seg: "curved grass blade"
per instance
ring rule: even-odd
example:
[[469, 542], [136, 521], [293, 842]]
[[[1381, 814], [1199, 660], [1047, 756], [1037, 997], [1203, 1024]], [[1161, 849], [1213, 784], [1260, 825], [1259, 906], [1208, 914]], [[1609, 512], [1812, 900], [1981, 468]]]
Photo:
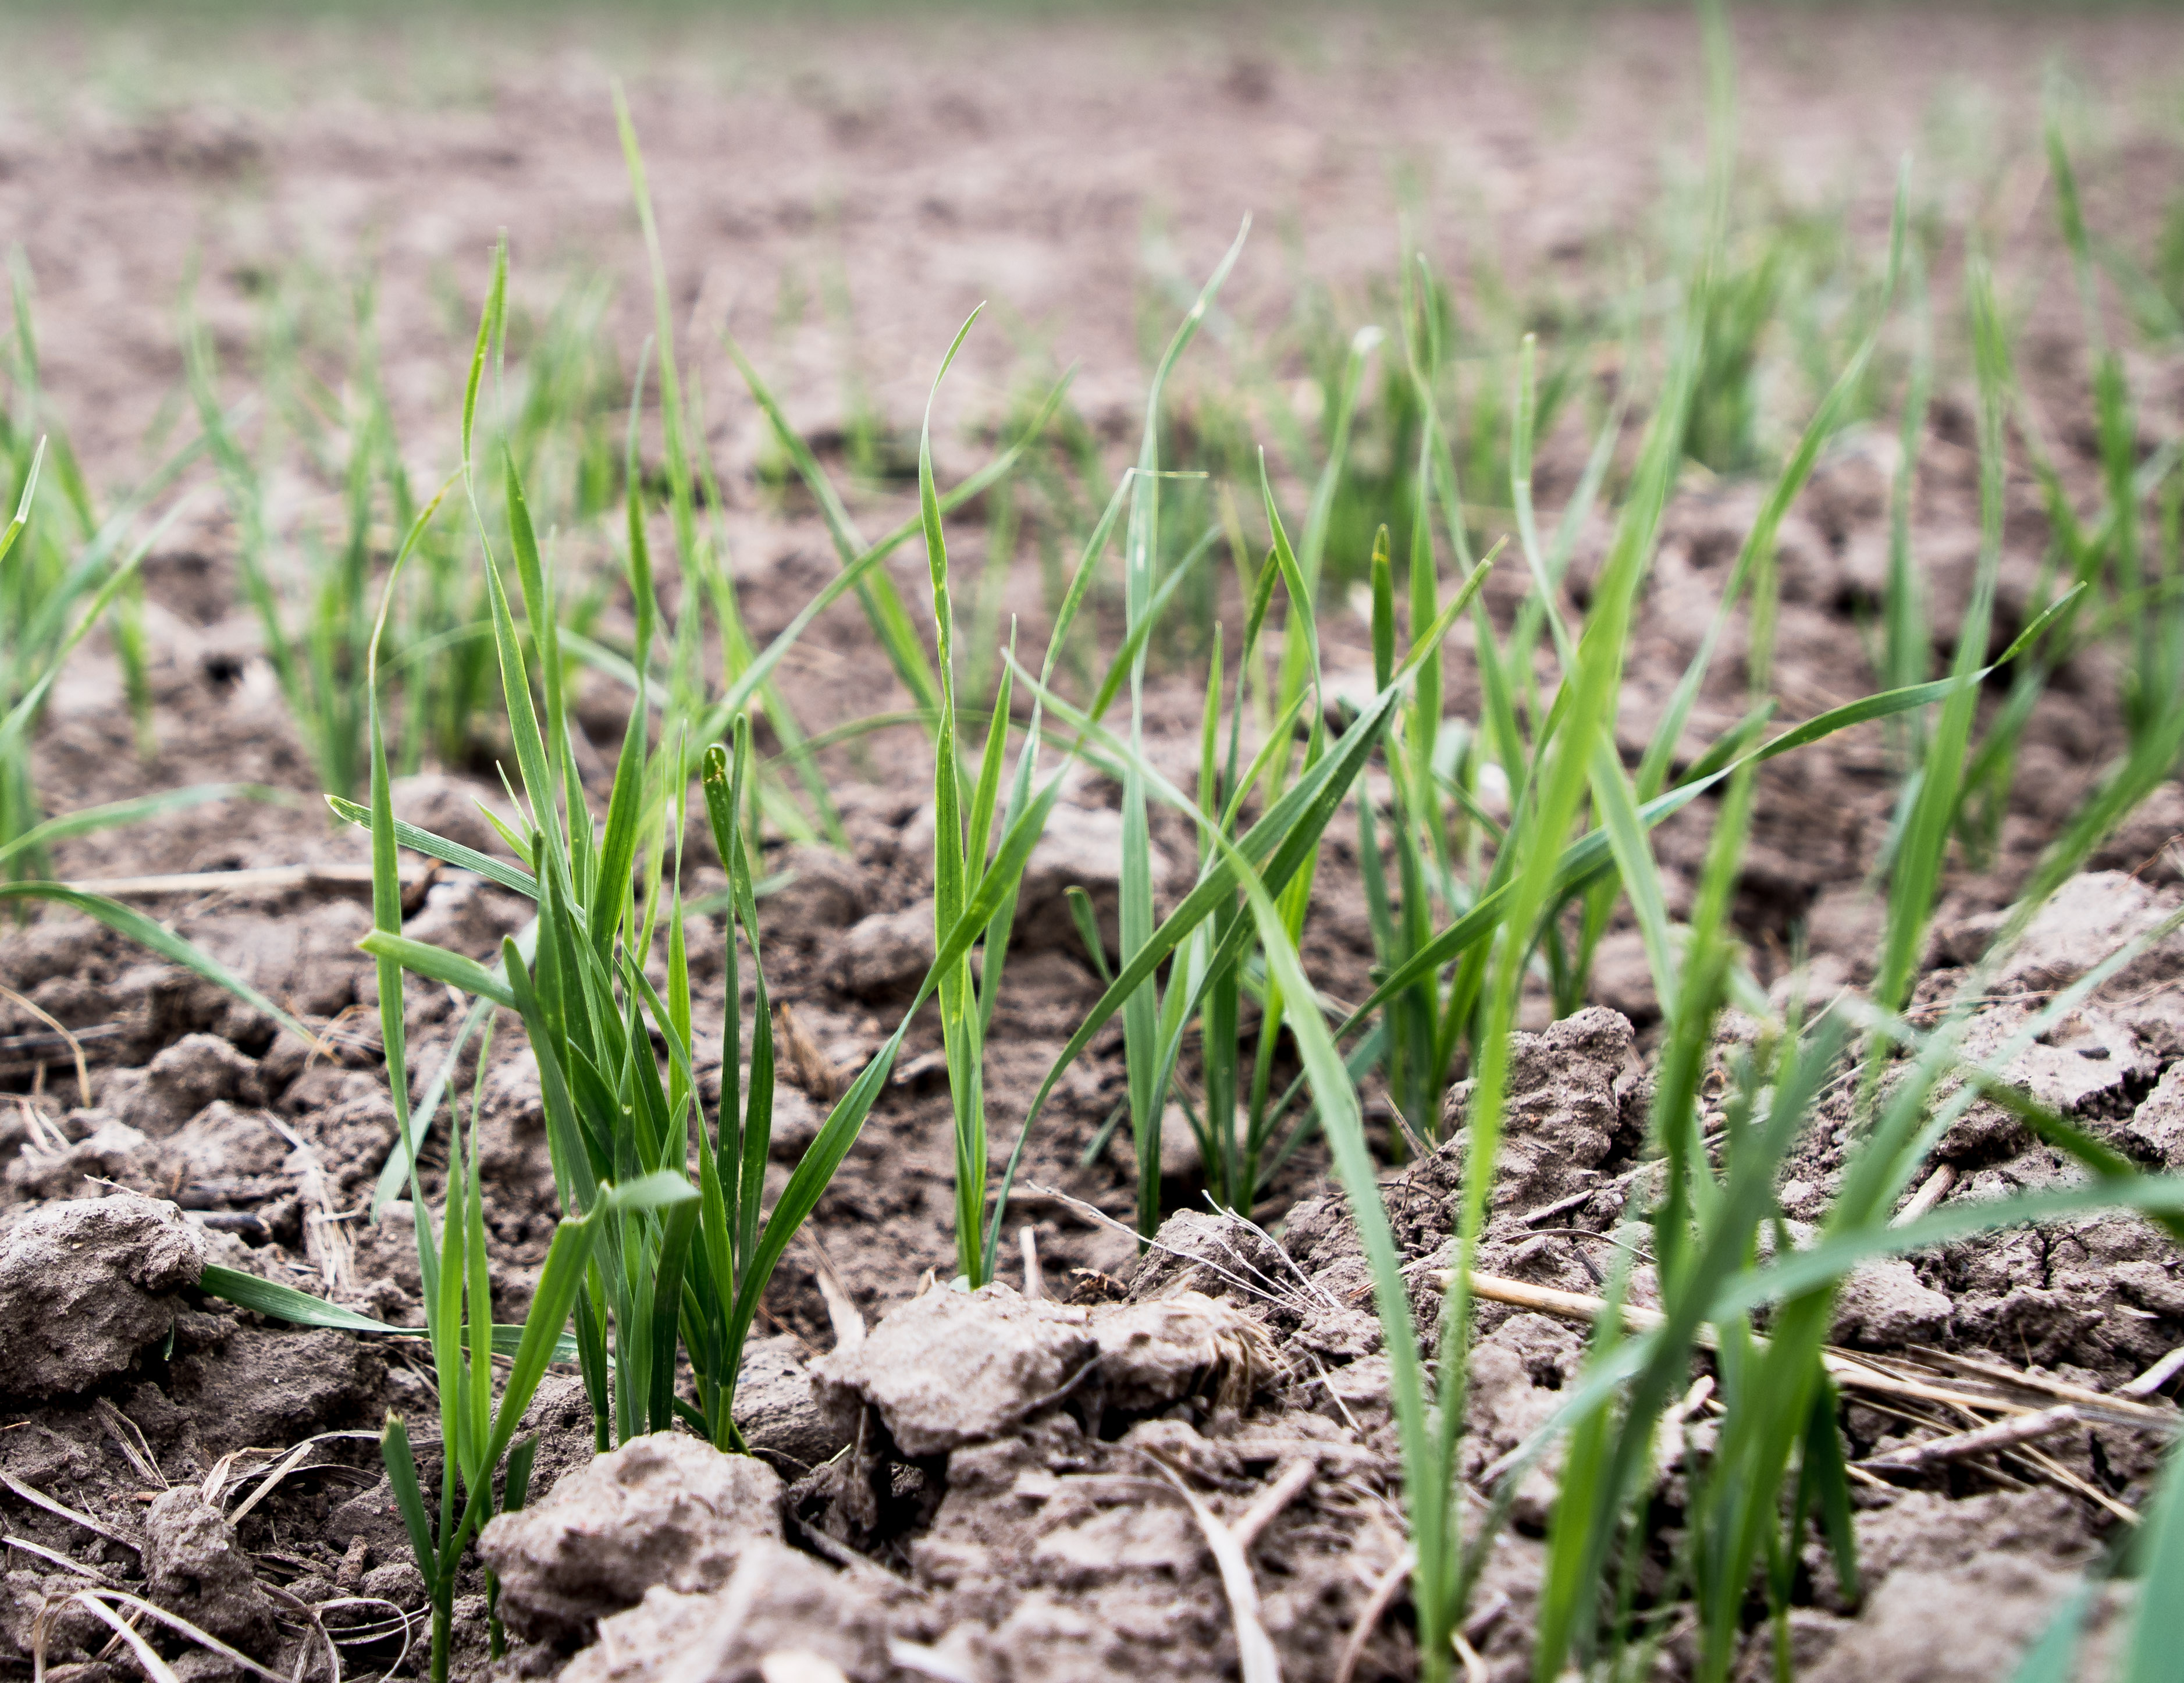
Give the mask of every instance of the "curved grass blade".
[[[531, 872], [398, 819], [393, 822], [393, 833], [398, 845], [471, 872], [534, 900], [540, 895], [537, 879]], [[370, 807], [329, 794], [325, 800], [335, 816], [369, 833], [373, 830]]]
[[39, 849], [67, 837], [134, 824], [167, 813], [221, 800], [241, 799], [276, 803], [290, 799], [287, 792], [257, 783], [225, 783], [193, 785], [83, 809], [48, 819], [0, 845], [0, 865], [19, 852]]
[[723, 335], [723, 343], [818, 505], [845, 571], [836, 582], [855, 590], [894, 668], [921, 709], [938, 710], [940, 705], [939, 681], [890, 576], [868, 566], [850, 580], [847, 571], [861, 560], [877, 560], [880, 551], [866, 548], [844, 504], [808, 445], [788, 423], [777, 400], [734, 339]]
[[42, 473], [48, 440], [42, 434], [34, 450], [31, 463], [14, 513], [4, 532], [0, 533], [0, 561], [6, 559], [27, 522]]
[[382, 930], [376, 930], [358, 942], [359, 949], [382, 959], [391, 961], [424, 977], [448, 984], [504, 1008], [516, 1009], [517, 999], [510, 982], [464, 956]]
[[198, 946], [133, 908], [103, 896], [51, 882], [29, 881], [0, 884], [0, 902], [20, 900], [46, 901], [66, 906], [92, 917], [167, 960], [185, 967], [265, 1015], [308, 1044], [315, 1044], [315, 1036], [298, 1021]]
[[[281, 1284], [219, 1265], [207, 1265], [198, 1282], [199, 1290], [252, 1312], [304, 1327], [401, 1338], [425, 1338], [428, 1329], [387, 1324]], [[520, 1344], [522, 1329], [519, 1324], [497, 1324], [491, 1329], [491, 1349], [496, 1355], [512, 1356]], [[554, 1362], [572, 1362], [577, 1358], [574, 1337], [565, 1335], [556, 1348]]]

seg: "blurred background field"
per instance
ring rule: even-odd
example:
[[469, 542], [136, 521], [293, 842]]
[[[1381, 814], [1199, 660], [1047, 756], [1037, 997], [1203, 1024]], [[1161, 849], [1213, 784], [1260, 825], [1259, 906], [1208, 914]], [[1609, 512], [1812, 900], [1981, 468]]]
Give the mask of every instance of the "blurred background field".
[[[808, 421], [900, 425], [922, 393], [931, 348], [982, 298], [995, 314], [967, 355], [993, 410], [1017, 377], [1081, 361], [1078, 403], [1095, 411], [1134, 405], [1146, 345], [1250, 211], [1258, 229], [1224, 304], [1240, 325], [1211, 347], [1305, 374], [1318, 327], [1383, 316], [1407, 239], [1430, 252], [1467, 304], [1467, 330], [1583, 322], [1646, 264], [1669, 188], [1702, 164], [1702, 73], [1694, 20], [1674, 7], [386, 7], [288, 12], [252, 7], [13, 8], [0, 82], [0, 224], [28, 259], [47, 387], [83, 458], [120, 471], [159, 421], [179, 378], [178, 298], [193, 265], [204, 319], [237, 351], [282, 311], [295, 335], [339, 343], [359, 282], [375, 283], [381, 353], [401, 435], [420, 452], [448, 409], [493, 232], [510, 231], [518, 299], [542, 320], [560, 304], [599, 312], [611, 353], [630, 360], [651, 313], [607, 88], [624, 78], [657, 193], [671, 292], [700, 351], [728, 323]], [[2054, 242], [2042, 205], [2042, 111], [2058, 110], [2079, 153], [2094, 222], [2184, 287], [2184, 250], [2157, 253], [2184, 130], [2184, 67], [2167, 8], [1740, 8], [1742, 212], [1796, 235], [1781, 285], [1817, 292], [1804, 310], [1825, 326], [1847, 265], [1872, 259], [1901, 157], [1914, 156], [1914, 215], [1940, 239], [1977, 226], [2007, 256]], [[1778, 432], [1810, 398], [1789, 369], [1767, 394]], [[725, 391], [716, 426], [749, 426]]]

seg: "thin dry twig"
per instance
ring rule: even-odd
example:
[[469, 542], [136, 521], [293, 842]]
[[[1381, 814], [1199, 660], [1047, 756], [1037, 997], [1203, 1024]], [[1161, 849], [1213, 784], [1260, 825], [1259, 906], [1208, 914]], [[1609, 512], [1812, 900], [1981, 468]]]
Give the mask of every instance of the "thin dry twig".
[[[1288, 1248], [1279, 1241], [1262, 1226], [1247, 1216], [1239, 1212], [1220, 1211], [1217, 1206], [1215, 1213], [1226, 1215], [1254, 1233], [1286, 1267], [1305, 1292], [1318, 1297], [1331, 1307], [1341, 1307], [1332, 1294], [1315, 1282], [1290, 1253]], [[1212, 1203], [1211, 1195], [1207, 1194], [1208, 1202]]]
[[776, 1000], [774, 1011], [775, 1036], [782, 1054], [781, 1066], [788, 1080], [820, 1105], [833, 1105], [847, 1089], [850, 1081], [839, 1067], [811, 1036], [787, 1000]]
[[2127, 1524], [2137, 1525], [2142, 1519], [2137, 1510], [2053, 1459], [2044, 1450], [2031, 1445], [2006, 1452], [2003, 1457], [2023, 1463], [2064, 1490], [2103, 1508]]
[[[317, 1638], [326, 1662], [328, 1683], [340, 1683], [341, 1673], [340, 1656], [325, 1625], [319, 1608], [278, 1585], [263, 1585], [268, 1595], [298, 1616]], [[300, 1649], [292, 1683], [302, 1683], [309, 1669], [310, 1646], [307, 1641]]]
[[208, 1473], [200, 1487], [201, 1498], [209, 1505], [218, 1506], [231, 1470], [237, 1461], [252, 1457], [278, 1457], [282, 1452], [265, 1447], [245, 1446], [224, 1454]]
[[1170, 1468], [1156, 1459], [1153, 1463], [1163, 1480], [1188, 1505], [1218, 1569], [1230, 1608], [1238, 1650], [1240, 1672], [1245, 1683], [1281, 1683], [1279, 1658], [1260, 1617], [1259, 1595], [1245, 1548], [1236, 1536]]
[[231, 1525], [238, 1522], [287, 1476], [302, 1469], [300, 1465], [308, 1452], [318, 1443], [337, 1441], [381, 1441], [382, 1433], [362, 1430], [337, 1430], [315, 1435], [294, 1446], [279, 1462], [263, 1474], [255, 1490], [227, 1516]]
[[1346, 1642], [1334, 1674], [1334, 1683], [1351, 1683], [1374, 1630], [1396, 1600], [1416, 1564], [1415, 1552], [1407, 1547], [1375, 1584], [1351, 1633]]
[[60, 1552], [11, 1534], [0, 1537], [0, 1546], [31, 1554], [75, 1574], [110, 1586], [114, 1581], [110, 1576], [97, 1568], [75, 1559]]
[[79, 1085], [79, 1093], [82, 1107], [89, 1109], [92, 1102], [87, 1078], [87, 1066], [81, 1040], [71, 1030], [29, 998], [0, 984], [0, 995], [42, 1022], [49, 1029], [62, 1038], [72, 1056]]
[[14, 1102], [31, 1138], [23, 1148], [25, 1152], [38, 1155], [56, 1155], [67, 1150], [69, 1142], [30, 1095], [12, 1094], [8, 1095]]
[[170, 1484], [160, 1468], [140, 1428], [106, 1397], [97, 1398], [93, 1408], [106, 1429], [138, 1476], [148, 1484], [164, 1491]]
[[816, 1233], [807, 1227], [800, 1235], [813, 1257], [815, 1277], [826, 1307], [838, 1348], [848, 1348], [861, 1343], [866, 1333], [866, 1324], [836, 1265], [825, 1251]]
[[[153, 1683], [180, 1683], [174, 1672], [134, 1626], [102, 1602], [93, 1591], [79, 1591], [61, 1603], [79, 1602], [115, 1631], [117, 1642], [126, 1642]], [[45, 1670], [45, 1651], [48, 1636], [50, 1613], [57, 1609], [43, 1609], [34, 1624], [33, 1660], [34, 1683], [43, 1683]]]
[[1317, 1354], [1306, 1347], [1301, 1351], [1312, 1363], [1315, 1370], [1315, 1377], [1307, 1384], [1318, 1384], [1323, 1386], [1351, 1429], [1362, 1441], [1364, 1436], [1363, 1429], [1341, 1396], [1334, 1385], [1331, 1375]]
[[383, 1683], [401, 1670], [414, 1644], [418, 1624], [426, 1618], [421, 1612], [414, 1613], [382, 1597], [359, 1596], [335, 1598], [316, 1604], [315, 1611], [323, 1629], [323, 1618], [330, 1613], [354, 1607], [371, 1606], [386, 1608], [392, 1618], [343, 1629], [339, 1635], [328, 1634], [334, 1648], [364, 1646], [382, 1641], [399, 1632], [403, 1646], [387, 1668], [374, 1679], [361, 1680], [361, 1683]]
[[2155, 1394], [2180, 1372], [2184, 1372], [2184, 1346], [2180, 1346], [2162, 1357], [2143, 1373], [2118, 1388], [2118, 1395], [2135, 1398], [2143, 1398]]
[[[140, 899], [217, 893], [258, 893], [310, 888], [352, 889], [370, 887], [373, 878], [370, 864], [308, 864], [75, 881], [63, 886], [114, 899]], [[403, 873], [405, 890], [427, 875], [422, 869]]]
[[980, 1683], [983, 1674], [975, 1671], [940, 1650], [900, 1638], [889, 1639], [889, 1659], [898, 1669], [939, 1680], [940, 1683]]
[[[1841, 1388], [2001, 1413], [2027, 1414], [2039, 1412], [2037, 1407], [2001, 1396], [1987, 1395], [1890, 1372], [1886, 1358], [1828, 1348], [1821, 1356], [1830, 1376]], [[1949, 1364], [1970, 1369], [1998, 1384], [2015, 1385], [2080, 1404], [2088, 1419], [2176, 1435], [2184, 1419], [2173, 1412], [1952, 1354]], [[1474, 1273], [1471, 1277], [1473, 1292], [1481, 1298], [1572, 1319], [1593, 1321], [1607, 1308], [1603, 1299]], [[1655, 1330], [1665, 1321], [1660, 1311], [1626, 1303], [1620, 1309], [1625, 1325], [1638, 1332]], [[1448, 1270], [1438, 1272], [1445, 1285]]]
[[2094, 1408], [2120, 1409], [2128, 1417], [2175, 1431], [2180, 1421], [2175, 1412], [2138, 1402], [2120, 1402], [2117, 1396], [2067, 1382], [2031, 1369], [2021, 1369], [1972, 1357], [1927, 1346], [1914, 1346], [1913, 1353], [1930, 1364], [2015, 1388]]
[[[1156, 1238], [1144, 1241], [1148, 1248], [1207, 1268], [1229, 1284], [1251, 1296], [1277, 1302], [1286, 1301], [1290, 1294], [1278, 1289], [1250, 1262], [1238, 1258], [1266, 1284], [1258, 1284], [1231, 1272], [1209, 1257], [1163, 1244]], [[1090, 1223], [1129, 1236], [1134, 1243], [1139, 1239], [1135, 1229], [1086, 1201], [1055, 1189], [1028, 1182], [1012, 1190], [1011, 1201], [1027, 1199], [1043, 1200], [1058, 1203], [1084, 1217]], [[1312, 1286], [1314, 1293], [1333, 1307], [1340, 1307], [1323, 1290]], [[1274, 1248], [1286, 1259], [1287, 1253], [1277, 1245]], [[1252, 1226], [1253, 1232], [1263, 1234], [1263, 1230]]]
[[1020, 1225], [1019, 1240], [1023, 1262], [1023, 1295], [1028, 1301], [1037, 1301], [1044, 1298], [1045, 1295], [1037, 1244], [1036, 1230], [1030, 1223]]
[[1228, 1528], [1240, 1548], [1248, 1552], [1266, 1528], [1310, 1485], [1317, 1471], [1317, 1461], [1309, 1457], [1292, 1462], [1240, 1518]]
[[5, 1472], [0, 1470], [0, 1483], [20, 1498], [91, 1532], [141, 1553], [142, 1546], [141, 1541], [63, 1504]]
[[306, 1207], [304, 1221], [307, 1255], [318, 1271], [329, 1296], [348, 1289], [353, 1279], [354, 1246], [333, 1193], [332, 1183], [315, 1148], [286, 1122], [268, 1112], [264, 1118], [292, 1148], [284, 1169], [296, 1179], [298, 1198]]
[[1865, 1460], [1862, 1464], [1869, 1468], [1902, 1471], [1920, 1470], [1987, 1452], [2025, 1445], [2056, 1434], [2077, 1424], [2082, 1418], [2075, 1406], [2066, 1404], [2048, 1410], [2014, 1417], [1951, 1435], [1908, 1444]]
[[1943, 1163], [1936, 1168], [1892, 1221], [1891, 1226], [1907, 1226], [1920, 1218], [1935, 1208], [1953, 1187], [1958, 1178], [1958, 1171], [1953, 1164]]
[[1531, 1226], [1581, 1207], [1590, 1201], [1598, 1188], [1587, 1186], [1583, 1190], [1520, 1215], [1516, 1219], [1520, 1225]]
[[1512, 1598], [1507, 1591], [1496, 1590], [1485, 1604], [1470, 1613], [1458, 1633], [1468, 1641], [1475, 1643], [1483, 1640], [1512, 1606]]
[[[113, 1588], [79, 1591], [69, 1599], [84, 1604], [118, 1630], [142, 1657], [150, 1652], [135, 1630], [105, 1603], [111, 1602], [131, 1608], [141, 1617], [149, 1617], [212, 1652], [271, 1683], [293, 1683], [291, 1679], [269, 1669], [181, 1616], [128, 1591]], [[154, 1675], [173, 1676], [160, 1661], [161, 1670]]]

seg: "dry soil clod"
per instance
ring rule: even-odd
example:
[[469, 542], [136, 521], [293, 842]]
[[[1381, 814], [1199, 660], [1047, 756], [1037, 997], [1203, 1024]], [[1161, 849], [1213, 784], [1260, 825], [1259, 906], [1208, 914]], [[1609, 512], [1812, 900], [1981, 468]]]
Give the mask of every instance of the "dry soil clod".
[[722, 1452], [691, 1436], [660, 1434], [639, 1437], [565, 1476], [542, 1502], [491, 1520], [479, 1539], [479, 1555], [501, 1579], [503, 1615], [512, 1630], [532, 1641], [576, 1643], [587, 1638], [599, 1620], [634, 1605], [656, 1586], [682, 1594], [710, 1591], [726, 1584], [747, 1548], [781, 1537], [782, 1480], [762, 1460]]
[[174, 1206], [129, 1194], [44, 1206], [21, 1217], [0, 1234], [0, 1346], [9, 1353], [0, 1387], [17, 1396], [37, 1397], [78, 1392], [128, 1368], [143, 1347], [168, 1335], [181, 1306], [177, 1289], [196, 1283], [208, 1259], [204, 1240]]

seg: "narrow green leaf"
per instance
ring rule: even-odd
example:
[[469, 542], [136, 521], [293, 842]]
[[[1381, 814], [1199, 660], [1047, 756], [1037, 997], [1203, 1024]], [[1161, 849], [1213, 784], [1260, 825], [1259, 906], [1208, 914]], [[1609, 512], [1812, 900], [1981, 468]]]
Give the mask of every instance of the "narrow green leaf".
[[489, 347], [498, 335], [504, 313], [508, 267], [506, 240], [504, 235], [496, 244], [487, 299], [482, 309], [465, 383], [461, 425], [461, 450], [465, 466], [472, 460], [472, 437], [478, 396]]
[[[500, 886], [534, 900], [539, 896], [537, 879], [531, 872], [435, 834], [398, 818], [393, 822], [393, 833], [397, 844], [482, 876]], [[329, 794], [325, 800], [337, 816], [369, 833], [373, 828], [370, 807]]]
[[26, 524], [35, 498], [45, 458], [47, 439], [42, 434], [34, 450], [31, 465], [14, 513], [4, 532], [0, 533], [0, 560], [4, 560]]
[[266, 1016], [309, 1045], [316, 1038], [298, 1021], [199, 947], [133, 908], [103, 896], [45, 880], [0, 883], [0, 900], [41, 900], [65, 906], [92, 917], [168, 961], [185, 967]]
[[231, 798], [275, 803], [288, 799], [286, 793], [260, 784], [230, 783], [193, 785], [82, 809], [44, 821], [0, 845], [0, 865], [20, 852], [42, 849], [67, 837], [129, 826], [169, 812]]
[[359, 950], [398, 964], [430, 979], [443, 982], [504, 1008], [515, 1009], [517, 1000], [510, 983], [468, 957], [404, 937], [376, 930], [357, 943]]
[[2176, 1640], [2176, 1611], [2184, 1591], [2184, 1448], [2171, 1449], [2146, 1528], [2137, 1611], [2133, 1621], [2124, 1683], [2176, 1683], [2184, 1677], [2184, 1659]]
[[[2079, 1585], [2064, 1598], [2032, 1646], [2027, 1649], [2010, 1676], [2010, 1683], [2070, 1683], [2081, 1675], [2077, 1663], [2083, 1629], [2098, 1595], [2098, 1586], [2090, 1583]], [[2174, 1668], [2150, 1674], [2168, 1682], [2179, 1675]], [[2131, 1675], [2130, 1683], [2142, 1683], [2136, 1673]]]
[[846, 572], [834, 582], [855, 590], [892, 665], [921, 708], [937, 710], [939, 705], [939, 682], [890, 577], [873, 566], [851, 579], [847, 574], [867, 552], [844, 505], [805, 442], [793, 429], [772, 393], [734, 340], [724, 336], [724, 346], [817, 504]]
[[676, 1328], [682, 1302], [685, 1264], [699, 1215], [699, 1200], [696, 1195], [676, 1203], [668, 1211], [661, 1227], [655, 1269], [652, 1317], [654, 1346], [649, 1403], [649, 1426], [654, 1433], [672, 1429], [675, 1420]]
[[503, 1511], [511, 1513], [521, 1511], [526, 1505], [530, 1481], [540, 1440], [534, 1435], [517, 1441], [510, 1449], [506, 1465]]
[[1072, 885], [1064, 891], [1066, 902], [1089, 959], [1103, 987], [1112, 984], [1112, 972], [1090, 895], [1080, 886]]
[[630, 715], [610, 800], [606, 826], [602, 838], [597, 865], [597, 879], [588, 918], [592, 944], [602, 958], [607, 956], [632, 895], [631, 878], [644, 796], [647, 715], [641, 697]]
[[1596, 746], [1591, 776], [1593, 798], [1643, 941], [1662, 1012], [1672, 1023], [1677, 1017], [1678, 993], [1677, 962], [1670, 938], [1664, 889], [1627, 773], [1611, 742], [1603, 738]]
[[[388, 1413], [382, 1437], [382, 1458], [413, 1553], [430, 1594], [436, 1587], [439, 1574], [430, 1524], [421, 1490], [414, 1453], [401, 1416]], [[443, 1479], [453, 1478], [452, 1468], [443, 1467]]]

